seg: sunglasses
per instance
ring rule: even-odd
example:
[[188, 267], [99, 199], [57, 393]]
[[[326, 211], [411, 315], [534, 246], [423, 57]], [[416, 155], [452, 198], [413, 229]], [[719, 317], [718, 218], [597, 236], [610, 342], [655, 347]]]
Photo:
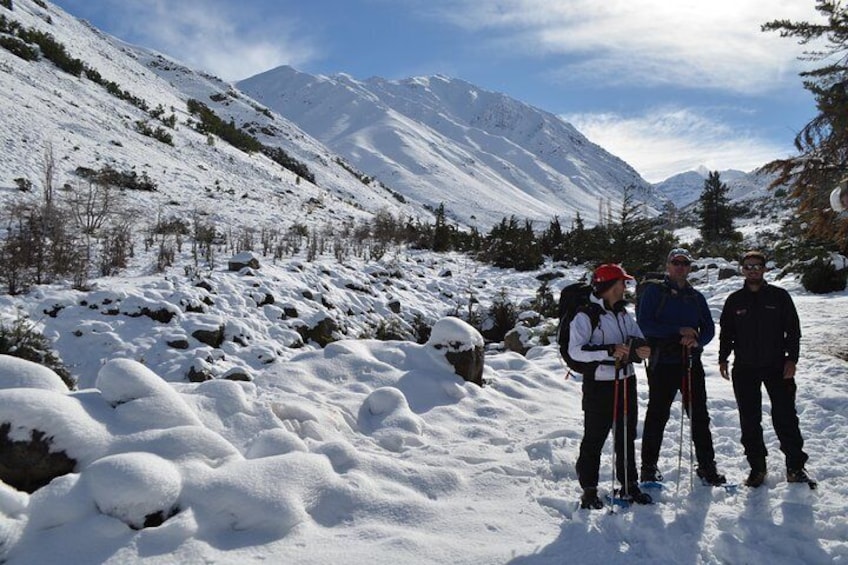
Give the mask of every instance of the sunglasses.
[[743, 270], [750, 271], [760, 271], [764, 270], [765, 266], [761, 264], [744, 264], [742, 267]]
[[689, 261], [673, 260], [669, 262], [675, 266], [690, 266], [691, 264]]

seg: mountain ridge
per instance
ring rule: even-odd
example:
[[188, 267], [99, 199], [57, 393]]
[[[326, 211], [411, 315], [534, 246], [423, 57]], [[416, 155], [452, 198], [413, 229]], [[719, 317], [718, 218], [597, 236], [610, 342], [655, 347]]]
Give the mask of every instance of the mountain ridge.
[[721, 182], [728, 186], [728, 197], [731, 201], [740, 202], [760, 198], [771, 198], [774, 194], [768, 189], [776, 177], [772, 174], [765, 173], [761, 168], [747, 173], [742, 171], [731, 169], [720, 171], [711, 171], [705, 167], [700, 167], [696, 170], [682, 172], [653, 185], [657, 191], [666, 197], [678, 208], [690, 207], [697, 202], [704, 187], [704, 183], [710, 172], [718, 172]]
[[368, 173], [384, 180], [407, 197], [425, 200], [431, 205], [444, 201], [449, 209], [471, 222], [481, 215], [464, 209], [463, 199], [495, 199], [489, 210], [483, 210], [490, 224], [508, 214], [544, 221], [556, 215], [570, 219], [578, 212], [593, 221], [604, 201], [620, 202], [625, 186], [635, 186], [638, 199], [657, 209], [663, 201], [632, 167], [587, 139], [572, 126], [552, 114], [496, 92], [491, 92], [461, 80], [438, 75], [394, 81], [376, 77], [362, 81], [345, 74], [313, 76], [284, 65], [235, 83], [241, 90], [284, 116]]

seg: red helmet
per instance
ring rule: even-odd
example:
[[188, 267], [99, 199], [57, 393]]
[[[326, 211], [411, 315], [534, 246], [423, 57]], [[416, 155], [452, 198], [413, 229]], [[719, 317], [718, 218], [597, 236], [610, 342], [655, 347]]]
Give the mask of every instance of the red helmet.
[[594, 272], [592, 280], [593, 284], [597, 284], [620, 279], [628, 280], [632, 280], [635, 278], [626, 273], [626, 272], [621, 266], [614, 264], [601, 264]]

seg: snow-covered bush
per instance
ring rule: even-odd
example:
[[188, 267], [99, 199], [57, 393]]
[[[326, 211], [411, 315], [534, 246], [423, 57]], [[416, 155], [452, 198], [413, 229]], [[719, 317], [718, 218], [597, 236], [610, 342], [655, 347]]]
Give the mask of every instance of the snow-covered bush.
[[14, 321], [10, 326], [0, 322], [0, 353], [20, 358], [40, 364], [50, 369], [59, 376], [69, 389], [74, 390], [76, 382], [61, 360], [52, 349], [49, 341], [44, 335], [37, 331], [31, 323], [25, 319], [21, 318]]

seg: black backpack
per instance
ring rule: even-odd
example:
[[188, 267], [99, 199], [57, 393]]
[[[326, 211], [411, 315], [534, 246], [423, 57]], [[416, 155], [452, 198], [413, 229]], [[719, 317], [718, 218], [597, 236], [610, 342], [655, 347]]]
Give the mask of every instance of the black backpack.
[[599, 325], [602, 308], [597, 304], [590, 301], [589, 297], [592, 290], [592, 286], [584, 282], [575, 282], [563, 288], [560, 295], [559, 308], [559, 325], [557, 331], [557, 339], [562, 357], [569, 369], [582, 375], [585, 379], [592, 378], [599, 362], [584, 362], [573, 359], [568, 352], [568, 345], [570, 337], [570, 324], [578, 312], [585, 312], [589, 317], [593, 331]]
[[648, 272], [638, 282], [636, 287], [635, 304], [635, 314], [638, 321], [639, 315], [640, 303], [646, 289], [650, 286], [656, 285], [659, 287], [661, 295], [660, 302], [657, 309], [657, 313], [662, 311], [670, 294], [670, 290], [664, 279], [665, 274], [661, 272]]

